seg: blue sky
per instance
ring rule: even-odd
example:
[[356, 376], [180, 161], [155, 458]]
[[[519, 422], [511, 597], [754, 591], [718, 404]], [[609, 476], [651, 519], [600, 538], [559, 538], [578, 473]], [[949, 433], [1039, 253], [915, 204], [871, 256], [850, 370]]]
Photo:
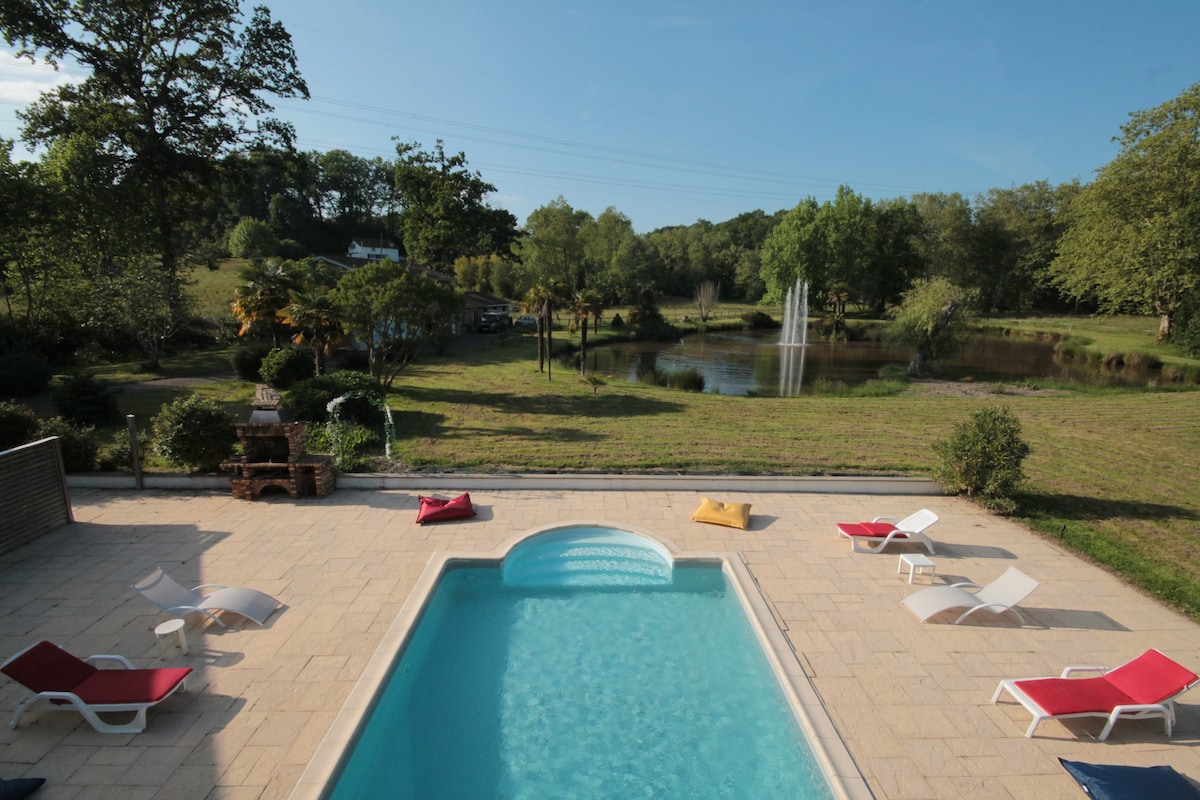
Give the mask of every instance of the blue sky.
[[[609, 205], [628, 215], [639, 232], [703, 219], [718, 222], [753, 209], [791, 208], [806, 196], [830, 200], [841, 183], [874, 200], [923, 192], [960, 192], [967, 196], [1039, 180], [1087, 180], [1117, 152], [1113, 140], [1130, 113], [1169, 100], [1200, 79], [1200, 2], [1157, 0], [1137, 4], [1104, 0], [986, 0], [875, 2], [579, 2], [560, 0], [398, 2], [266, 0], [291, 35], [313, 100], [277, 102], [277, 115], [294, 123], [301, 150], [345, 149], [366, 157], [395, 155], [392, 137], [465, 152], [470, 166], [498, 188], [489, 201], [524, 220], [532, 210], [562, 196], [573, 206], [599, 215]], [[0, 136], [13, 138], [19, 128], [13, 114], [50, 81], [69, 77], [0, 57]]]

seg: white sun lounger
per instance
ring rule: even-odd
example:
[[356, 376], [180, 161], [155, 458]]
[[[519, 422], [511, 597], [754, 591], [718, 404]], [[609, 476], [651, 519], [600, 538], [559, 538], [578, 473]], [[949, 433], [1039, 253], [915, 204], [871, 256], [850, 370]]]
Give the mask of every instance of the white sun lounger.
[[[934, 541], [923, 532], [939, 520], [938, 515], [926, 507], [900, 520], [894, 517], [878, 516], [868, 523], [836, 523], [840, 535], [849, 539], [854, 552], [865, 553], [880, 553], [893, 541], [901, 542], [910, 541], [924, 544], [931, 555], [934, 554]], [[861, 543], [875, 544], [872, 548]]]
[[[922, 622], [939, 613], [950, 609], [963, 608], [968, 609], [954, 621], [956, 625], [970, 615], [982, 609], [997, 614], [1012, 611], [1024, 625], [1025, 621], [1015, 607], [1032, 593], [1041, 584], [1013, 567], [1009, 567], [1001, 576], [986, 586], [979, 589], [975, 583], [966, 582], [943, 586], [933, 586], [914, 593], [902, 601]], [[977, 587], [978, 591], [972, 592], [963, 587]]]
[[[192, 613], [202, 613], [222, 627], [227, 627], [213, 612], [226, 611], [237, 613], [261, 625], [281, 605], [278, 600], [262, 592], [253, 589], [210, 584], [204, 584], [189, 590], [166, 574], [159, 566], [150, 575], [133, 585], [133, 589], [162, 611], [181, 616]], [[199, 594], [199, 589], [214, 588], [218, 590], [209, 594]]]

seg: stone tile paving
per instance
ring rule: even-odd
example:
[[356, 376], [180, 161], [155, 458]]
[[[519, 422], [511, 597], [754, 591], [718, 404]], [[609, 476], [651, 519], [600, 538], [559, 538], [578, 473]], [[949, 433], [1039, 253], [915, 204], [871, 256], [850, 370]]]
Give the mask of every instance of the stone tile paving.
[[[1055, 674], [1068, 664], [1117, 664], [1153, 646], [1195, 669], [1200, 666], [1200, 627], [1045, 540], [956, 498], [735, 492], [719, 499], [754, 503], [751, 531], [740, 531], [689, 522], [700, 492], [572, 490], [471, 491], [481, 514], [475, 519], [416, 527], [416, 491], [338, 491], [323, 499], [236, 501], [225, 492], [72, 491], [76, 522], [0, 559], [0, 653], [9, 654], [39, 639], [52, 639], [77, 654], [122, 653], [141, 666], [186, 664], [196, 669], [186, 692], [149, 711], [149, 728], [139, 735], [99, 735], [76, 714], [31, 710], [18, 729], [0, 728], [0, 777], [45, 776], [44, 799], [286, 798], [434, 551], [491, 552], [533, 527], [568, 520], [602, 520], [648, 528], [678, 550], [738, 552], [752, 571], [870, 786], [879, 798], [1078, 798], [1081, 792], [1057, 764], [1057, 756], [1101, 763], [1170, 764], [1195, 780], [1200, 773], [1200, 693], [1184, 697], [1174, 738], [1167, 741], [1158, 722], [1120, 722], [1107, 742], [1099, 742], [1100, 719], [1042, 723], [1035, 740], [1022, 737], [1030, 716], [1014, 702], [988, 702], [1000, 678]], [[922, 625], [898, 602], [919, 585], [896, 573], [898, 546], [881, 555], [852, 554], [833, 523], [910, 512], [922, 504], [936, 509], [937, 581], [989, 581], [1014, 564], [1043, 583], [1022, 608], [1030, 624], [986, 615], [957, 627], [943, 617]], [[171, 648], [163, 656], [150, 629], [164, 619], [127, 587], [158, 563], [182, 582], [254, 586], [286, 603], [263, 628], [238, 620], [225, 629], [189, 617], [190, 656]], [[22, 693], [16, 684], [0, 677], [0, 703], [7, 709]]]

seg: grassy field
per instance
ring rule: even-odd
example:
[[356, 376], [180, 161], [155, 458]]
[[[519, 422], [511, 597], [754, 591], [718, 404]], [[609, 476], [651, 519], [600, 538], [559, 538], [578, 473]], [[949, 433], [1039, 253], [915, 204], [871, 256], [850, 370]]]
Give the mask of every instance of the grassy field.
[[[1018, 416], [1032, 450], [1016, 517], [1041, 533], [1103, 565], [1194, 618], [1200, 619], [1200, 491], [1193, 462], [1200, 451], [1200, 393], [1194, 389], [1130, 390], [989, 385], [881, 383], [850, 394], [784, 398], [732, 397], [690, 393], [607, 378], [598, 390], [555, 361], [551, 380], [538, 370], [533, 336], [487, 336], [487, 346], [450, 357], [426, 358], [402, 373], [390, 398], [398, 433], [393, 470], [550, 471], [927, 475], [934, 462], [933, 443], [948, 436], [954, 425], [988, 404], [1005, 404]], [[1070, 318], [990, 320], [988, 325], [1031, 335], [1069, 335], [1099, 352], [1151, 352], [1165, 362], [1200, 369], [1200, 362], [1155, 344], [1153, 318]], [[122, 391], [122, 413], [135, 413], [144, 426], [162, 403], [191, 390], [216, 398], [240, 418], [247, 416], [253, 387], [238, 380], [221, 379], [196, 388], [147, 384]], [[213, 351], [164, 361], [165, 376], [230, 373], [227, 351]], [[235, 268], [207, 274], [209, 298], [219, 297]], [[113, 381], [143, 381], [151, 377], [117, 365], [100, 373]], [[663, 304], [669, 321], [696, 314], [689, 300]], [[717, 323], [729, 323], [751, 307], [724, 304]], [[555, 343], [568, 348], [578, 339], [556, 332]]]
[[988, 404], [1004, 404], [1019, 417], [1032, 452], [1026, 463], [1027, 485], [1018, 498], [1017, 516], [1036, 530], [1127, 577], [1132, 582], [1200, 620], [1200, 496], [1194, 470], [1195, 453], [1200, 452], [1200, 393], [1193, 391], [1088, 390], [1041, 392], [1002, 386], [951, 387], [911, 384], [888, 396], [748, 398], [696, 394], [610, 380], [596, 392], [578, 376], [556, 365], [553, 381], [536, 371], [534, 343], [526, 337], [466, 355], [450, 363], [418, 363], [402, 376], [392, 400], [400, 438], [394, 450], [401, 469], [548, 471], [567, 470], [802, 474], [927, 474], [934, 462], [933, 443], [948, 436], [955, 424]]
[[[888, 384], [880, 396], [817, 396], [793, 398], [746, 398], [691, 393], [609, 379], [597, 390], [556, 361], [549, 376], [538, 372], [532, 336], [490, 337], [490, 346], [450, 358], [426, 359], [403, 372], [390, 399], [398, 431], [393, 469], [420, 471], [567, 471], [688, 473], [863, 474], [927, 475], [934, 462], [933, 443], [948, 436], [955, 424], [988, 404], [1005, 404], [1019, 417], [1032, 452], [1025, 464], [1027, 479], [1016, 516], [1035, 530], [1104, 565], [1193, 617], [1200, 619], [1200, 503], [1194, 465], [1195, 454], [1200, 451], [1200, 392], [1193, 390], [1138, 390], [1089, 389], [1040, 391], [1024, 386], [903, 383]], [[146, 421], [161, 403], [192, 389], [143, 387], [123, 393], [122, 409]], [[199, 390], [222, 401], [240, 418], [245, 418], [252, 393], [249, 383], [224, 380], [203, 385]]]

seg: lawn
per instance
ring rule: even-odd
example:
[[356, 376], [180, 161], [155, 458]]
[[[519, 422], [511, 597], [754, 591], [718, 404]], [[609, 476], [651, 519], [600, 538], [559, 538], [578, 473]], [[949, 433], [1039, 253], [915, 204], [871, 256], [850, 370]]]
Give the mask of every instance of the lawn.
[[1004, 404], [1018, 416], [1031, 449], [1016, 517], [1200, 620], [1200, 499], [1194, 468], [1195, 453], [1200, 452], [1200, 393], [1193, 391], [1090, 390], [1041, 392], [1022, 387], [974, 386], [967, 394], [916, 383], [887, 396], [756, 398], [693, 394], [609, 379], [597, 392], [577, 375], [555, 364], [552, 380], [537, 371], [533, 341], [527, 336], [446, 362], [419, 362], [403, 374], [392, 397], [399, 438], [394, 451], [399, 469], [701, 473], [852, 474], [927, 475], [935, 461], [933, 443], [948, 436], [956, 423], [989, 404]]
[[[1200, 394], [1194, 388], [1150, 390], [978, 385], [969, 387], [881, 382], [850, 395], [759, 398], [698, 394], [626, 382], [605, 375], [597, 388], [555, 360], [550, 375], [537, 370], [535, 338], [528, 335], [489, 336], [485, 347], [451, 356], [424, 357], [401, 374], [390, 398], [398, 433], [392, 469], [416, 471], [563, 471], [818, 475], [825, 474], [926, 475], [934, 464], [933, 444], [949, 435], [954, 425], [988, 404], [1004, 404], [1018, 416], [1031, 449], [1016, 518], [1101, 564], [1200, 620], [1200, 498], [1193, 464], [1200, 447]], [[1149, 318], [1077, 318], [998, 321], [1014, 333], [1070, 335], [1103, 350], [1156, 353], [1163, 361], [1197, 369], [1200, 363], [1153, 342], [1155, 323]], [[144, 427], [162, 403], [196, 388], [148, 385], [122, 392], [122, 413], [135, 413]], [[230, 373], [227, 351], [166, 359], [163, 376]], [[252, 396], [251, 384], [226, 378], [198, 388], [244, 419]], [[121, 382], [153, 378], [116, 365], [102, 371], [105, 378]], [[664, 304], [668, 319], [695, 313], [687, 300]], [[727, 324], [751, 308], [732, 305], [720, 309]], [[556, 331], [555, 342], [561, 348], [573, 347], [578, 338]], [[214, 284], [230, 278], [223, 272], [207, 276]]]

